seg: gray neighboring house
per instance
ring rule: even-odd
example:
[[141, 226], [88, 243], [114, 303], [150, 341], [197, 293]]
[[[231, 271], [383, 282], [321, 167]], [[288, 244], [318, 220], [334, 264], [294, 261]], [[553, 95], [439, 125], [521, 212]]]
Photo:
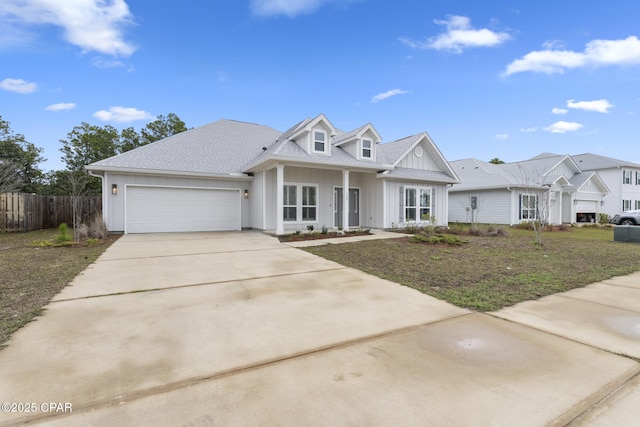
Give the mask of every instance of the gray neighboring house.
[[611, 193], [609, 188], [596, 171], [584, 171], [570, 155], [542, 155], [526, 161], [501, 164], [493, 164], [475, 159], [467, 159], [450, 162], [451, 166], [460, 178], [461, 183], [453, 186], [449, 191], [449, 214], [448, 218], [450, 222], [471, 222], [472, 214], [475, 222], [513, 225], [521, 222], [543, 219], [552, 224], [587, 222], [596, 221], [597, 214], [603, 212], [605, 196]]
[[438, 224], [447, 225], [448, 189], [460, 180], [426, 132], [388, 143], [381, 143], [381, 137], [371, 123], [347, 132], [339, 131], [323, 114], [299, 122], [284, 133], [262, 125], [230, 120], [220, 120], [170, 137], [122, 154], [90, 164], [87, 168], [91, 174], [103, 178], [103, 216], [110, 232], [138, 233], [256, 229], [274, 231], [278, 234], [305, 229], [309, 226], [348, 229], [357, 227], [376, 228], [400, 227], [409, 222], [420, 222], [424, 215], [434, 216]]

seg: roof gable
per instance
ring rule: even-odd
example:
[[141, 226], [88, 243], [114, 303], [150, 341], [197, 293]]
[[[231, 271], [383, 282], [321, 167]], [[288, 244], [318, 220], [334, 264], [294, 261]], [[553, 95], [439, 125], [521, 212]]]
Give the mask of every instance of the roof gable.
[[456, 181], [459, 181], [455, 171], [451, 167], [428, 134], [424, 132], [419, 134], [413, 135], [402, 139], [387, 143], [381, 144], [378, 147], [379, 152], [381, 152], [388, 162], [394, 167], [398, 167], [404, 159], [412, 153], [419, 145], [423, 150], [432, 160], [437, 170], [444, 173]]

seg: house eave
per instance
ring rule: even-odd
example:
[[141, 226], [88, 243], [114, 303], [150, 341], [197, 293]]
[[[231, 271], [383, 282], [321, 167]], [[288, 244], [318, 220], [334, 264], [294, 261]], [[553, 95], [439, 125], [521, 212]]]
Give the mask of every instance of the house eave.
[[233, 180], [250, 181], [254, 178], [244, 173], [213, 173], [186, 171], [163, 170], [155, 169], [133, 168], [127, 168], [108, 166], [98, 166], [98, 167], [89, 165], [85, 168], [90, 172], [99, 173], [97, 172], [117, 173], [129, 175], [141, 175], [164, 176], [190, 177], [199, 178], [220, 179]]
[[283, 164], [287, 166], [300, 167], [307, 167], [317, 169], [342, 170], [373, 172], [373, 171], [377, 172], [383, 170], [391, 170], [393, 169], [392, 165], [375, 163], [369, 164], [350, 164], [326, 162], [317, 162], [283, 156], [270, 156], [255, 163], [244, 169], [246, 173], [254, 172], [265, 169], [270, 169], [274, 167], [278, 164]]

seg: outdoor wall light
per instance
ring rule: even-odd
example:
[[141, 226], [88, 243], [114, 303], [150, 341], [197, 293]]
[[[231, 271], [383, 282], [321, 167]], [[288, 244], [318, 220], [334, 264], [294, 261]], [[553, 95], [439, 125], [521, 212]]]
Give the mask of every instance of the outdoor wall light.
[[112, 195], [117, 195], [118, 191], [118, 188], [117, 184], [112, 184]]
[[249, 197], [249, 193], [248, 189], [245, 189], [243, 194], [245, 199], [248, 199]]

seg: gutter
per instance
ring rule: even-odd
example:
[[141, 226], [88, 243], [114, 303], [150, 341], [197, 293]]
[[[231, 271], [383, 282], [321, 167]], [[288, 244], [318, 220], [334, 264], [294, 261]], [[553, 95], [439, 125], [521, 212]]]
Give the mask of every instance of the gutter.
[[169, 176], [190, 177], [216, 179], [241, 180], [248, 181], [252, 181], [253, 177], [243, 173], [234, 172], [227, 174], [216, 174], [201, 172], [188, 172], [182, 171], [160, 170], [151, 169], [129, 168], [125, 169], [114, 167], [110, 167], [95, 167], [91, 169], [87, 168], [87, 169], [91, 175], [96, 176], [90, 171], [93, 170], [107, 172], [118, 173], [126, 175], [158, 175]]

